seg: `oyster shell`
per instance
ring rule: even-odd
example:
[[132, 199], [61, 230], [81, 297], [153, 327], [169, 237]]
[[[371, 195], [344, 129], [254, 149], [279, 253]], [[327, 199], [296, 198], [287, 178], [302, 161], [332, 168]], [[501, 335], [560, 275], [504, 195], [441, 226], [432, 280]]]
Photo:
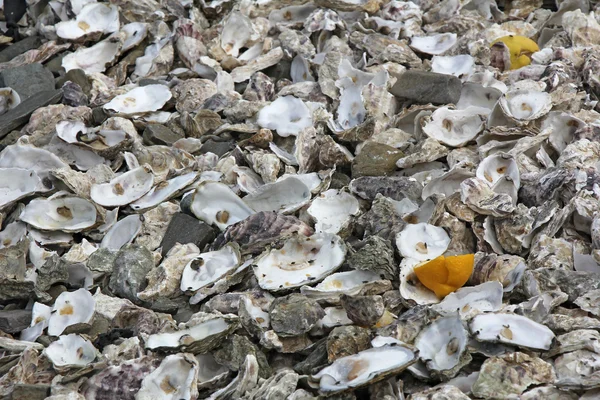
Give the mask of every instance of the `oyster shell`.
[[150, 191], [154, 181], [154, 177], [149, 166], [143, 166], [131, 170], [113, 179], [109, 183], [96, 184], [92, 185], [90, 192], [90, 196], [94, 202], [103, 206], [108, 207], [121, 206], [126, 205], [140, 198]]
[[56, 298], [51, 315], [48, 321], [48, 334], [52, 336], [59, 336], [69, 327], [78, 324], [90, 324], [95, 312], [95, 301], [90, 292], [84, 289], [79, 289], [73, 292], [63, 292]]
[[504, 313], [489, 313], [475, 316], [470, 323], [470, 329], [476, 339], [480, 341], [490, 341], [516, 345], [528, 348], [548, 350], [550, 347], [554, 338], [554, 333], [547, 327], [523, 316]]
[[340, 267], [346, 256], [346, 247], [343, 241], [336, 235], [325, 233], [317, 233], [309, 237], [294, 236], [285, 241], [283, 248], [279, 250], [268, 250], [255, 260], [254, 273], [261, 288], [272, 291], [287, 290], [320, 280]]
[[93, 362], [96, 358], [96, 350], [92, 343], [78, 335], [73, 334], [60, 336], [57, 341], [53, 342], [44, 350], [44, 354], [50, 359], [55, 368], [62, 368], [83, 367]]
[[96, 223], [97, 219], [97, 210], [93, 203], [87, 200], [77, 197], [58, 193], [49, 198], [40, 198], [32, 200], [23, 210], [19, 217], [20, 220], [38, 229], [54, 231], [59, 230], [65, 232], [76, 232], [93, 227]]
[[408, 224], [396, 237], [396, 245], [401, 254], [405, 257], [414, 259], [419, 261], [423, 261], [436, 258], [444, 253], [450, 243], [450, 238], [444, 229], [425, 223], [419, 223], [417, 224]]
[[229, 226], [245, 219], [256, 212], [237, 196], [224, 184], [216, 182], [204, 181], [199, 184], [194, 193], [192, 203], [190, 209], [195, 216], [207, 223], [216, 225], [219, 229], [224, 230]]

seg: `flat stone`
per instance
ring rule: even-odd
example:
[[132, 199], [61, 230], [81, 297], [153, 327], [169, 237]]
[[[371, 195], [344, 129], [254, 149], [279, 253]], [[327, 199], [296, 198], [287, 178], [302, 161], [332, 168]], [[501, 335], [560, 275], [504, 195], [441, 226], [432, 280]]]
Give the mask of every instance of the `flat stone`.
[[392, 174], [397, 168], [396, 161], [403, 156], [403, 152], [387, 145], [375, 142], [367, 142], [361, 149], [360, 153], [355, 157], [352, 163], [352, 175], [354, 178], [362, 176], [379, 176]]
[[62, 90], [50, 90], [40, 92], [30, 97], [11, 110], [0, 116], [0, 138], [2, 138], [15, 129], [28, 122], [29, 119], [32, 113], [39, 108], [58, 103], [61, 99], [63, 94]]
[[224, 141], [216, 141], [209, 138], [202, 146], [199, 153], [204, 154], [209, 152], [215, 154], [219, 157], [223, 156], [226, 153], [232, 150], [235, 146], [234, 142]]
[[42, 400], [46, 398], [50, 395], [50, 390], [51, 386], [43, 384], [15, 384], [12, 395], [11, 400]]
[[17, 333], [21, 331], [29, 326], [31, 322], [32, 312], [28, 310], [0, 310], [0, 330], [12, 334]]
[[106, 111], [101, 105], [100, 107], [96, 107], [92, 109], [92, 122], [97, 125], [99, 125], [106, 121], [109, 117], [109, 115]]
[[417, 103], [426, 104], [430, 103], [435, 104], [446, 104], [451, 103], [456, 104], [460, 97], [462, 86], [461, 81], [455, 76], [430, 72], [414, 70], [410, 70], [401, 74], [396, 82], [390, 91], [393, 95], [404, 99], [411, 100]]
[[165, 234], [161, 243], [163, 257], [177, 243], [183, 244], [192, 243], [196, 245], [201, 250], [208, 244], [213, 242], [215, 238], [215, 231], [211, 226], [189, 215], [182, 213], [177, 213], [173, 215]]
[[55, 89], [54, 77], [52, 73], [39, 63], [33, 63], [22, 66], [6, 69], [0, 73], [3, 87], [10, 87], [18, 93], [22, 102], [37, 93], [45, 91], [50, 91]]
[[166, 145], [170, 146], [178, 140], [183, 138], [183, 136], [176, 133], [167, 127], [163, 125], [159, 124], [148, 124], [143, 133], [144, 144], [149, 145]]
[[31, 36], [23, 39], [19, 41], [0, 51], [0, 63], [2, 63], [10, 61], [14, 58], [32, 49], [37, 49], [42, 43], [40, 36]]

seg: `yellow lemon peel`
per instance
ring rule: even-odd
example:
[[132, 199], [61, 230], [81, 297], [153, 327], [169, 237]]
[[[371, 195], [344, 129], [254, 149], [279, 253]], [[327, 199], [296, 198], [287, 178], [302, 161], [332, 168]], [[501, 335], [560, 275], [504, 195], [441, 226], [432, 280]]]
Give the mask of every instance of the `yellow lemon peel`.
[[536, 42], [526, 37], [517, 35], [509, 35], [497, 39], [492, 43], [492, 47], [496, 43], [501, 42], [505, 44], [509, 49], [511, 65], [511, 70], [518, 69], [531, 63], [531, 55], [540, 50]]
[[442, 298], [463, 286], [469, 279], [473, 270], [474, 260], [474, 254], [464, 254], [466, 255], [450, 256], [447, 257], [441, 256], [429, 261], [423, 262], [414, 268], [414, 272], [421, 283], [426, 287], [431, 290], [440, 298]]

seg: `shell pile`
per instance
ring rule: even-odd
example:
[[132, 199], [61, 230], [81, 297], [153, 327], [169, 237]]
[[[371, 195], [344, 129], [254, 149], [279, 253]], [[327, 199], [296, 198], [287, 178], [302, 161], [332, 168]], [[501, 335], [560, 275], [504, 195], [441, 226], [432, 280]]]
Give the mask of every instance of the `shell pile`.
[[[65, 400], [226, 399], [260, 400], [359, 399], [599, 399], [600, 389], [600, 5], [588, 1], [497, 0], [123, 0], [104, 2], [93, 0], [4, 0], [0, 63], [0, 398]], [[473, 260], [473, 270], [465, 286], [440, 298], [417, 278], [420, 265], [438, 257], [457, 256]]]

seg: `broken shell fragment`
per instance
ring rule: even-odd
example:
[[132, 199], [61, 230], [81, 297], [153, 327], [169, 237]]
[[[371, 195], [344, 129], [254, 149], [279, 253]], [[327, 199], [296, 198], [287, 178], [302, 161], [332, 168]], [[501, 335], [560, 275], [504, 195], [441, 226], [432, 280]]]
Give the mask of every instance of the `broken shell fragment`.
[[457, 41], [457, 35], [453, 33], [444, 33], [430, 36], [416, 36], [411, 38], [410, 47], [422, 53], [434, 55], [440, 55], [445, 53], [456, 45]]
[[166, 356], [158, 367], [144, 378], [141, 384], [141, 388], [136, 395], [136, 399], [140, 400], [177, 399], [192, 399], [194, 394], [197, 390], [197, 382], [199, 365], [197, 359], [188, 353], [179, 354]]
[[311, 113], [309, 109], [302, 100], [292, 96], [284, 96], [278, 98], [269, 105], [262, 108], [258, 114], [257, 122], [261, 127], [275, 130], [279, 136], [286, 137], [291, 135], [296, 136], [303, 129], [312, 126], [313, 123]]
[[311, 205], [307, 210], [308, 214], [312, 216], [316, 221], [315, 228], [316, 232], [321, 232], [337, 234], [348, 226], [351, 220], [352, 216], [356, 216], [359, 212], [359, 203], [357, 199], [349, 193], [340, 191], [335, 189], [331, 189], [324, 192], [314, 199]]

